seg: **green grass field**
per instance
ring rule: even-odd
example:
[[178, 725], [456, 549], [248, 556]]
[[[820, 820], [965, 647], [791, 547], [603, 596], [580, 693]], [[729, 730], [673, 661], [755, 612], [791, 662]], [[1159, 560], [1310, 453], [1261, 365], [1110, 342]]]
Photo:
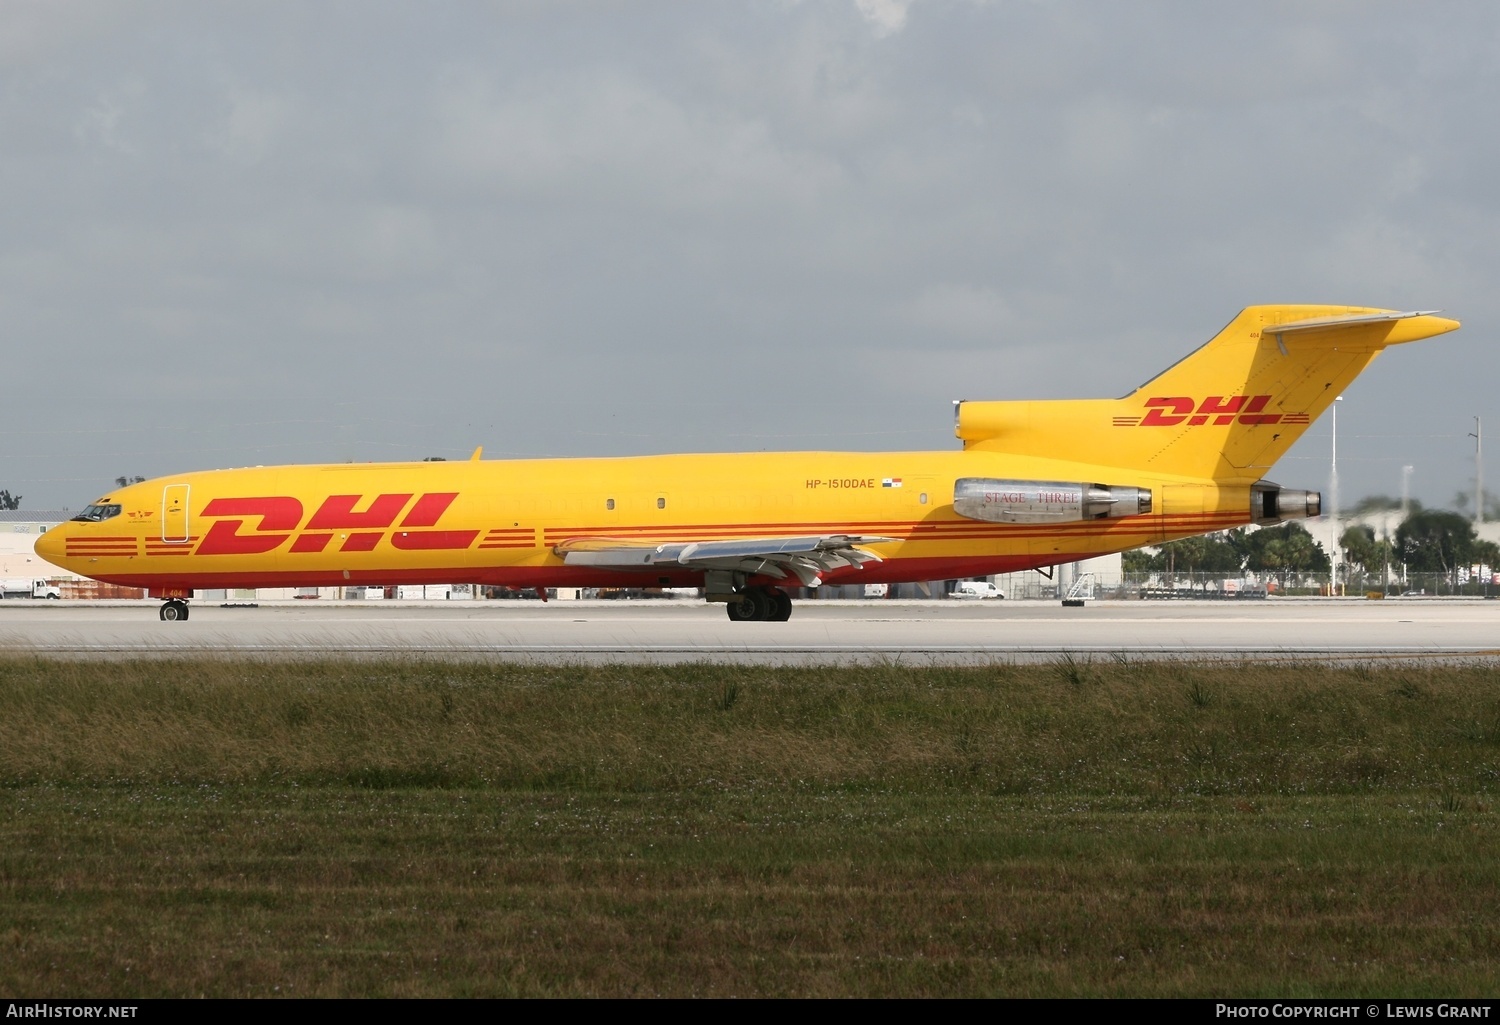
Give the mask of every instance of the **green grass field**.
[[1500, 670], [1481, 665], [1328, 668], [1308, 665], [1079, 662], [999, 667], [527, 667], [439, 662], [71, 661], [0, 655], [0, 992], [7, 996], [348, 995], [1494, 995], [1500, 980], [1500, 859], [1495, 856], [1500, 755]]

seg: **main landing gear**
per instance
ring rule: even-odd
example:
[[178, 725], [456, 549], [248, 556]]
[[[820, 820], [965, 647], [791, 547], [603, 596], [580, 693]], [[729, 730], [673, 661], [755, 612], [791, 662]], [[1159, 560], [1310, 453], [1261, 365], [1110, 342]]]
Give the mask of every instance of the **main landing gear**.
[[738, 593], [737, 598], [726, 605], [727, 616], [733, 622], [758, 621], [783, 622], [789, 620], [792, 610], [792, 598], [778, 588], [750, 587]]
[[189, 608], [186, 601], [179, 599], [169, 599], [162, 604], [159, 614], [162, 621], [186, 621], [189, 617]]

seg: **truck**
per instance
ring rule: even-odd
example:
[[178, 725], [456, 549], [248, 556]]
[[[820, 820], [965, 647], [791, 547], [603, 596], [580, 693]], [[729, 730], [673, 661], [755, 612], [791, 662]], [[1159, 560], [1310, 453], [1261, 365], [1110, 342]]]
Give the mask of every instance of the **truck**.
[[34, 578], [8, 578], [0, 581], [0, 598], [9, 599], [21, 598], [60, 599], [61, 595], [60, 588], [44, 579]]

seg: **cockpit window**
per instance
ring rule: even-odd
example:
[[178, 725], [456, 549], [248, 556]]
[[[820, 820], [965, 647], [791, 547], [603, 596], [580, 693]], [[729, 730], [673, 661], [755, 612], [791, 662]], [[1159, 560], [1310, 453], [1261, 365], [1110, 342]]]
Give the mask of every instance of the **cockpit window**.
[[71, 519], [75, 521], [94, 522], [101, 522], [117, 516], [121, 514], [121, 504], [91, 504]]

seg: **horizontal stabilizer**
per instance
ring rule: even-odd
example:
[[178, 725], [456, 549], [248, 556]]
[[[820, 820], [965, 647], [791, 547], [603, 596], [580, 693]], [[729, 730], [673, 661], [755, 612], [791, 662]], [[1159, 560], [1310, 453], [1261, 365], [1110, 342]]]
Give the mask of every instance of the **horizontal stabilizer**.
[[1400, 312], [1396, 311], [1384, 311], [1377, 313], [1313, 318], [1282, 323], [1266, 329], [1269, 333], [1282, 334], [1320, 329], [1331, 329], [1389, 322], [1436, 315], [1441, 310]]

